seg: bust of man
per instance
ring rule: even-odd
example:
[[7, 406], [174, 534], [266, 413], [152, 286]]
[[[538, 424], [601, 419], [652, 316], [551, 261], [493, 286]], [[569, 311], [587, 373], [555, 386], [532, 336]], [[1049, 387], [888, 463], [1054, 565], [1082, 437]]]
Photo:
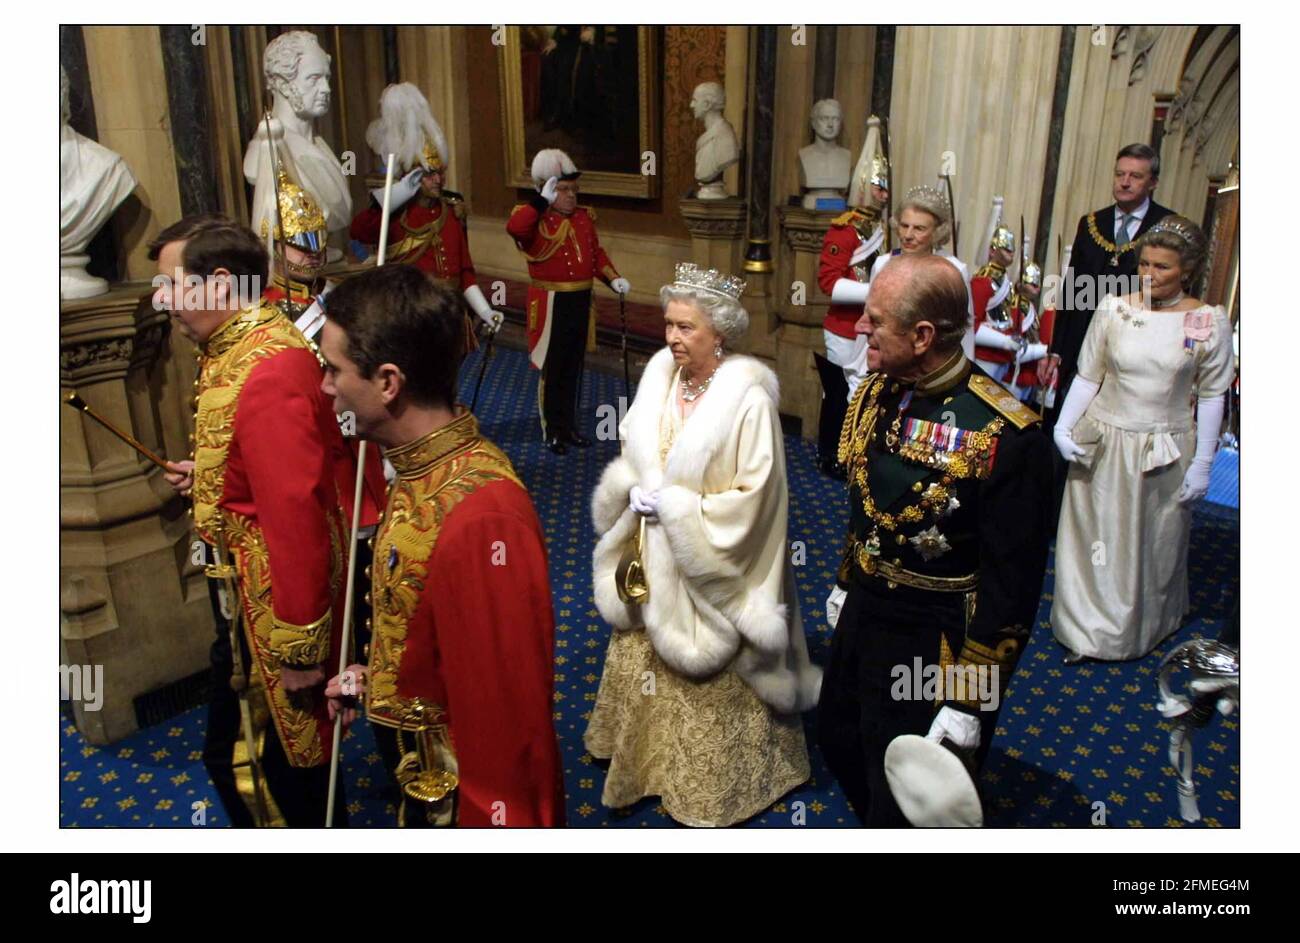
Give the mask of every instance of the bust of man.
[[805, 191], [803, 205], [805, 209], [816, 209], [817, 199], [843, 199], [849, 183], [851, 167], [851, 152], [836, 143], [842, 126], [842, 112], [839, 103], [833, 99], [824, 99], [814, 103], [810, 123], [815, 136], [814, 142], [800, 149], [800, 182]]
[[[352, 200], [343, 168], [328, 144], [316, 131], [316, 121], [328, 112], [330, 101], [329, 73], [331, 60], [311, 32], [298, 30], [281, 34], [267, 46], [264, 57], [264, 75], [274, 101], [271, 116], [272, 134], [278, 146], [286, 146], [302, 187], [312, 195], [325, 212], [329, 231], [346, 230], [352, 217]], [[252, 217], [256, 220], [260, 207], [274, 207], [274, 186], [267, 140], [267, 122], [262, 120], [246, 152], [243, 170], [248, 181], [255, 186]]]
[[85, 253], [86, 247], [116, 209], [136, 187], [137, 180], [119, 155], [75, 131], [69, 124], [71, 114], [69, 82], [65, 70], [60, 65], [60, 298], [70, 299], [92, 297], [107, 292], [108, 282], [85, 271], [90, 257]]
[[705, 129], [696, 142], [695, 177], [698, 189], [696, 195], [697, 199], [724, 199], [729, 196], [722, 178], [724, 171], [740, 159], [740, 150], [735, 131], [723, 115], [725, 104], [725, 94], [721, 85], [715, 82], [703, 82], [695, 88], [691, 102], [692, 113], [703, 123]]

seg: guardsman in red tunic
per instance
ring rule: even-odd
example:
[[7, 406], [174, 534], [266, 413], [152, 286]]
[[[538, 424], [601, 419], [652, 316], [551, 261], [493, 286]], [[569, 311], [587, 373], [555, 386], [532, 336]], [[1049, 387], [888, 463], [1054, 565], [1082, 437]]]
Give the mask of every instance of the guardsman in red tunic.
[[[543, 532], [528, 494], [506, 456], [480, 433], [475, 417], [455, 401], [458, 358], [453, 351], [460, 315], [455, 297], [410, 266], [387, 266], [355, 276], [332, 294], [321, 348], [328, 364], [324, 388], [339, 410], [354, 411], [362, 434], [382, 444], [397, 473], [373, 550], [373, 636], [367, 666], [355, 665], [331, 680], [326, 692], [349, 723], [361, 694], [383, 756], [402, 788], [400, 825], [549, 826], [564, 824], [562, 769], [552, 723], [554, 621]], [[366, 337], [364, 350], [353, 338]]]
[[[392, 188], [386, 263], [412, 264], [431, 276], [437, 283], [463, 295], [470, 310], [493, 332], [498, 331], [504, 316], [492, 309], [476, 282], [476, 275], [467, 237], [465, 201], [460, 194], [445, 188], [450, 154], [447, 141], [420, 90], [410, 82], [387, 86], [380, 99], [381, 115], [367, 130], [367, 142], [382, 157], [394, 153], [399, 177]], [[350, 228], [350, 238], [369, 247], [378, 245], [382, 223], [383, 177], [379, 177], [369, 206], [355, 217]], [[467, 321], [467, 349], [476, 349], [472, 327]]]
[[631, 291], [598, 242], [594, 211], [577, 205], [579, 171], [567, 154], [557, 149], [544, 149], [535, 156], [530, 170], [538, 192], [529, 202], [515, 207], [506, 228], [527, 260], [531, 281], [527, 304], [527, 331], [531, 363], [543, 372], [539, 388], [539, 411], [545, 443], [554, 453], [565, 454], [568, 444], [586, 448], [592, 442], [577, 429], [576, 403], [588, 336], [593, 318], [592, 283], [597, 277], [621, 296]]
[[853, 327], [861, 317], [869, 288], [869, 275], [876, 257], [888, 253], [888, 230], [883, 218], [889, 195], [889, 165], [880, 148], [880, 120], [873, 115], [868, 122], [867, 137], [850, 185], [849, 198], [851, 209], [834, 219], [824, 239], [819, 261], [818, 286], [831, 300], [823, 325], [827, 356], [831, 362], [844, 368], [849, 387], [847, 401], [851, 400], [863, 374], [849, 366], [859, 359], [864, 343]]
[[855, 326], [862, 315], [869, 288], [870, 273], [877, 258], [888, 255], [889, 233], [884, 219], [889, 197], [889, 166], [881, 148], [881, 121], [874, 115], [868, 119], [867, 136], [847, 192], [850, 209], [833, 220], [822, 244], [817, 281], [822, 292], [832, 298], [822, 325], [827, 361], [843, 372], [848, 396], [844, 396], [833, 372], [823, 377], [823, 397], [819, 427], [819, 466], [826, 475], [843, 479], [845, 471], [836, 458], [839, 431], [848, 405], [863, 377], [865, 340], [855, 332]]
[[[195, 530], [237, 571], [238, 603], [244, 633], [237, 652], [219, 636], [213, 651], [215, 685], [205, 743], [205, 761], [216, 774], [227, 768], [239, 736], [241, 707], [230, 688], [247, 691], [254, 744], [265, 727], [259, 763], [271, 796], [258, 798], [273, 822], [281, 817], [290, 826], [320, 827], [324, 820], [332, 734], [323, 693], [325, 665], [338, 656], [353, 461], [344, 444], [330, 401], [320, 392], [321, 366], [306, 340], [277, 307], [258, 295], [268, 271], [265, 246], [250, 229], [219, 216], [187, 217], [158, 235], [149, 249], [167, 283], [159, 288], [156, 302], [170, 311], [178, 329], [201, 347], [192, 460], [171, 464], [167, 480], [178, 491], [192, 495]], [[234, 824], [254, 824], [232, 780], [218, 789]], [[201, 299], [169, 288], [199, 279], [207, 289]], [[334, 819], [347, 821], [340, 793]]]
[[[1002, 385], [1009, 387], [1014, 377], [1016, 357], [1022, 345], [1019, 317], [1011, 303], [1013, 280], [1008, 270], [1015, 258], [1015, 235], [995, 217], [995, 224], [988, 242], [988, 260], [977, 269], [971, 280], [971, 295], [974, 312], [975, 342], [975, 360], [983, 370]], [[1001, 201], [995, 198], [995, 213], [1000, 215]]]
[[1022, 273], [1013, 303], [1020, 316], [1020, 321], [1027, 344], [1020, 358], [1020, 367], [1013, 391], [1023, 402], [1038, 407], [1041, 411], [1054, 405], [1056, 385], [1056, 370], [1061, 355], [1048, 353], [1051, 347], [1056, 318], [1055, 308], [1047, 308], [1039, 311], [1037, 307], [1042, 287], [1042, 270], [1036, 263], [1026, 262], [1022, 268]]

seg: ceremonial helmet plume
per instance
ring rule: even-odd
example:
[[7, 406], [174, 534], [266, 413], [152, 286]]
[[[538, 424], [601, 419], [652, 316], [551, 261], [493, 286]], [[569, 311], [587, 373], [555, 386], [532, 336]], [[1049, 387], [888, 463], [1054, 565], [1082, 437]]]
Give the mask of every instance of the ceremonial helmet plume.
[[567, 153], [560, 149], [549, 148], [541, 150], [534, 156], [530, 170], [535, 185], [539, 190], [549, 178], [556, 177], [561, 180], [572, 180], [578, 178], [581, 173]]
[[889, 190], [889, 166], [882, 149], [882, 123], [879, 117], [873, 115], [868, 118], [866, 138], [851, 179], [848, 201], [850, 206], [867, 209], [875, 204], [870, 190], [872, 185]]
[[391, 153], [395, 155], [398, 172], [404, 175], [417, 167], [422, 167], [427, 171], [446, 170], [450, 157], [446, 137], [432, 114], [426, 98], [416, 85], [408, 82], [392, 84], [386, 87], [380, 98], [380, 117], [369, 125], [366, 132], [367, 145], [382, 159]]

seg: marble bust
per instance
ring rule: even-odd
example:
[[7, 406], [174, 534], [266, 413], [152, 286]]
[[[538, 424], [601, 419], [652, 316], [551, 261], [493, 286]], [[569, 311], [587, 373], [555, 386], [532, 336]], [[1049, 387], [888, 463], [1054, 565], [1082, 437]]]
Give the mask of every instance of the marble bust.
[[814, 104], [810, 121], [815, 137], [815, 141], [799, 150], [800, 184], [804, 190], [803, 205], [805, 209], [816, 209], [817, 199], [843, 199], [849, 183], [851, 170], [851, 152], [836, 143], [842, 127], [842, 113], [840, 104], [835, 99], [822, 99]]
[[84, 252], [90, 241], [137, 185], [137, 180], [119, 155], [75, 131], [69, 123], [71, 113], [69, 83], [66, 73], [61, 65], [60, 70], [60, 299], [92, 298], [108, 291], [108, 281], [89, 274], [85, 269], [90, 257]]
[[[271, 135], [279, 146], [287, 149], [301, 186], [310, 193], [325, 212], [328, 229], [332, 232], [347, 229], [352, 217], [352, 199], [342, 166], [328, 144], [316, 131], [316, 122], [328, 112], [330, 101], [330, 59], [311, 32], [295, 30], [280, 35], [267, 46], [264, 57], [264, 70], [267, 86], [272, 91]], [[260, 213], [267, 207], [274, 208], [274, 186], [267, 140], [267, 122], [262, 120], [246, 151], [244, 162], [245, 177], [254, 188], [251, 218], [256, 230]]]
[[730, 196], [722, 179], [725, 170], [740, 160], [740, 149], [735, 131], [723, 115], [725, 104], [725, 94], [721, 85], [715, 82], [703, 82], [695, 88], [691, 102], [692, 113], [704, 124], [704, 131], [696, 141], [695, 178], [697, 184], [696, 199], [724, 199]]

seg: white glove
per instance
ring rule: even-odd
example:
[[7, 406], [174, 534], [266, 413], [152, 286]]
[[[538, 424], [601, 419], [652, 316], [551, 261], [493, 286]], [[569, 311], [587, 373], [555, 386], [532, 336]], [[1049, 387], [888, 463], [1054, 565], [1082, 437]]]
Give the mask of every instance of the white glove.
[[1072, 462], [1087, 451], [1075, 443], [1071, 435], [1072, 429], [1085, 412], [1100, 388], [1099, 384], [1076, 375], [1072, 383], [1053, 431], [1054, 441], [1063, 458], [1068, 462]]
[[1195, 455], [1187, 471], [1178, 496], [1178, 503], [1188, 505], [1202, 498], [1208, 493], [1211, 467], [1218, 442], [1225, 404], [1224, 395], [1210, 399], [1199, 399], [1197, 409], [1197, 445]]
[[833, 284], [831, 297], [832, 303], [841, 304], [861, 305], [865, 303], [869, 294], [870, 283], [847, 278], [840, 278]]
[[659, 495], [658, 491], [647, 492], [638, 486], [633, 486], [630, 491], [630, 507], [640, 515], [650, 518], [657, 517]]
[[1017, 351], [1021, 348], [1017, 339], [999, 331], [987, 323], [982, 323], [975, 334], [975, 340], [978, 345], [1002, 350]]
[[981, 735], [980, 723], [977, 717], [957, 711], [945, 706], [938, 712], [925, 739], [938, 742], [945, 737], [960, 749], [973, 751], [979, 747]]
[[557, 176], [552, 176], [544, 183], [539, 192], [543, 198], [547, 200], [548, 204], [554, 204], [557, 197], [557, 190], [559, 179]]
[[627, 279], [619, 276], [611, 281], [610, 286], [612, 290], [621, 295], [626, 295], [630, 292], [631, 286]]
[[[416, 167], [392, 185], [390, 204], [390, 213], [411, 200], [420, 191], [420, 181], [427, 171], [422, 167]], [[378, 206], [383, 207], [384, 193], [384, 188], [380, 187], [370, 191]]]
[[836, 628], [838, 623], [843, 604], [847, 594], [845, 590], [836, 585], [831, 591], [826, 601], [827, 621], [832, 628]]
[[1047, 354], [1047, 345], [1040, 343], [1029, 343], [1017, 354], [1017, 363], [1028, 363], [1040, 360]]
[[480, 288], [476, 285], [472, 285], [462, 293], [467, 303], [474, 312], [488, 327], [492, 333], [496, 333], [499, 329], [503, 320], [503, 315], [491, 308]]

